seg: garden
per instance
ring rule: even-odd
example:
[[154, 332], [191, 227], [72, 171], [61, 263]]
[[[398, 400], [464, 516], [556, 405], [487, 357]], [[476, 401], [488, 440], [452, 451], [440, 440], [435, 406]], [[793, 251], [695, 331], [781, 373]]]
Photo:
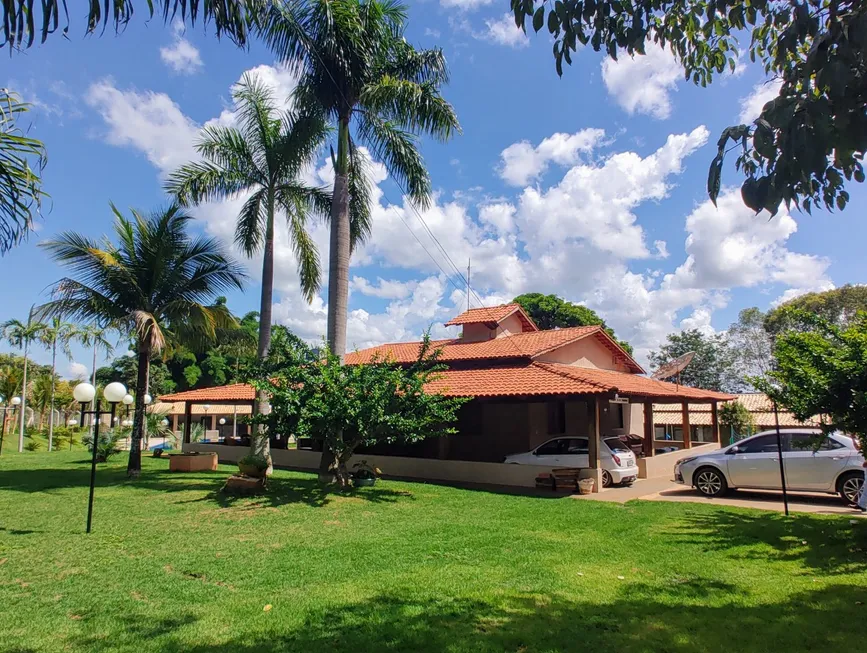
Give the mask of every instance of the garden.
[[223, 465], [215, 472], [170, 474], [167, 460], [143, 456], [143, 472], [136, 482], [128, 480], [123, 455], [98, 468], [93, 533], [84, 535], [90, 457], [80, 450], [1, 455], [0, 463], [0, 651], [196, 651], [255, 652], [266, 651], [708, 651], [831, 650], [867, 638], [867, 523], [811, 514], [792, 517], [713, 506], [636, 502], [620, 505], [560, 497], [523, 496], [384, 479], [371, 488], [340, 490], [321, 486], [314, 475], [275, 470], [266, 494], [245, 499], [218, 492], [233, 469]]

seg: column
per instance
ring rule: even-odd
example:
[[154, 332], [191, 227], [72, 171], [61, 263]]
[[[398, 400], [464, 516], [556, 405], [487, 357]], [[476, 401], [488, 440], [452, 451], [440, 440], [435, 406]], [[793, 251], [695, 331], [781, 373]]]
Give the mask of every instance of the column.
[[719, 445], [721, 448], [723, 445], [719, 425], [718, 402], [714, 401], [711, 405], [712, 427], [712, 434], [714, 439]]
[[691, 439], [689, 410], [689, 406], [688, 402], [684, 401], [682, 403], [682, 420], [683, 442], [683, 448], [687, 449], [691, 447]]
[[190, 443], [192, 420], [192, 406], [191, 402], [185, 402], [185, 415], [184, 432], [183, 443]]
[[607, 401], [607, 398], [601, 399], [597, 397], [594, 400], [592, 416], [593, 414], [593, 419], [588, 440], [589, 466], [593, 473], [593, 477], [595, 481], [594, 488], [594, 492], [598, 492], [601, 488], [602, 478], [599, 450], [601, 443], [601, 423], [602, 401]]
[[650, 399], [644, 401], [644, 453], [646, 457], [652, 457], [654, 454], [654, 434], [653, 403]]
[[172, 418], [172, 432], [175, 433], [178, 431], [178, 415], [173, 413]]

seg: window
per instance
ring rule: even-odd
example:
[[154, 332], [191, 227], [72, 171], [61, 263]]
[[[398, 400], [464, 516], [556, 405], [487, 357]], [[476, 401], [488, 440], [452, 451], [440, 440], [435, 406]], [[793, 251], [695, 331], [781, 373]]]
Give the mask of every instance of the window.
[[790, 446], [786, 449], [793, 452], [804, 451], [831, 451], [837, 449], [843, 448], [842, 444], [836, 440], [817, 433], [792, 433], [783, 436], [789, 438]]
[[[738, 443], [738, 453], [778, 453], [777, 438], [775, 434], [769, 434]], [[784, 440], [782, 449], [786, 449]]]
[[626, 453], [630, 451], [629, 447], [619, 438], [610, 437], [612, 438], [605, 438], [604, 441], [608, 447], [611, 452], [616, 453]]
[[535, 455], [556, 455], [560, 453], [561, 447], [561, 440], [557, 439], [545, 443], [536, 449]]
[[713, 436], [712, 426], [691, 426], [692, 434], [692, 441], [701, 443], [714, 442], [717, 440]]
[[589, 454], [589, 440], [586, 438], [571, 438], [566, 441], [566, 448], [565, 453], [573, 455], [584, 454]]
[[566, 431], [566, 419], [565, 402], [561, 401], [548, 402], [548, 435], [564, 434]]
[[609, 406], [610, 424], [610, 428], [615, 429], [624, 429], [624, 405], [620, 404], [610, 403]]
[[654, 426], [654, 440], [662, 440], [666, 439], [666, 430], [664, 426]]

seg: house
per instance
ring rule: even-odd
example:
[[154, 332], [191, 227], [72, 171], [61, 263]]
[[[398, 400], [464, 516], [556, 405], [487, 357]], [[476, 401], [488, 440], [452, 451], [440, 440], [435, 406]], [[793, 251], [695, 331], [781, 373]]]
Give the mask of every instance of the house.
[[[654, 418], [654, 437], [656, 441], [666, 441], [677, 447], [682, 446], [683, 435], [681, 407], [668, 404], [655, 404], [653, 408]], [[752, 415], [756, 427], [754, 432], [774, 429], [776, 424], [773, 404], [769, 397], [762, 393], [745, 393], [736, 395], [734, 400], [744, 405]], [[690, 403], [688, 407], [692, 443], [708, 442], [713, 440], [712, 425], [712, 416], [708, 405]], [[777, 414], [781, 428], [818, 427], [820, 423], [816, 417], [802, 422], [787, 410], [779, 409]], [[737, 434], [724, 432], [722, 441], [724, 445], [734, 438], [743, 437], [746, 433]]]
[[[685, 387], [648, 378], [641, 367], [600, 325], [541, 331], [517, 303], [498, 306], [468, 310], [445, 324], [463, 328], [458, 337], [433, 342], [447, 368], [429, 387], [429, 391], [473, 398], [462, 409], [457, 426], [459, 434], [403, 446], [393, 446], [367, 453], [405, 458], [470, 463], [499, 463], [509, 454], [530, 450], [554, 436], [571, 435], [590, 437], [590, 467], [598, 472], [600, 437], [635, 433], [643, 437], [645, 458], [652, 459], [661, 443], [654, 442], [653, 405], [658, 404], [701, 404], [709, 406], [713, 433], [718, 433], [716, 418], [718, 403], [733, 398], [728, 394]], [[177, 393], [160, 398], [164, 401], [185, 403], [185, 424], [192, 423], [192, 405], [251, 405], [254, 392], [248, 386], [236, 385]], [[417, 359], [421, 342], [389, 343], [347, 354], [344, 363], [351, 365], [386, 360], [409, 364]], [[674, 459], [666, 465], [656, 465], [664, 474], [670, 472]], [[684, 428], [689, 429], [687, 410], [682, 410]]]

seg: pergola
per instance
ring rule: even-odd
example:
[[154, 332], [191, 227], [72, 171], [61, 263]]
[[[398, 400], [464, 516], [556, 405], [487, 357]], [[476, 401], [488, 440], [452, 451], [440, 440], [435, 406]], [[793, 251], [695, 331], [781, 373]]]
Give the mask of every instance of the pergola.
[[192, 409], [194, 405], [227, 406], [231, 407], [240, 406], [248, 406], [252, 408], [255, 402], [255, 392], [251, 385], [239, 383], [224, 386], [220, 386], [180, 392], [162, 396], [158, 399], [164, 402], [180, 402], [184, 404], [184, 434], [183, 439], [184, 443], [189, 443], [192, 425]]

